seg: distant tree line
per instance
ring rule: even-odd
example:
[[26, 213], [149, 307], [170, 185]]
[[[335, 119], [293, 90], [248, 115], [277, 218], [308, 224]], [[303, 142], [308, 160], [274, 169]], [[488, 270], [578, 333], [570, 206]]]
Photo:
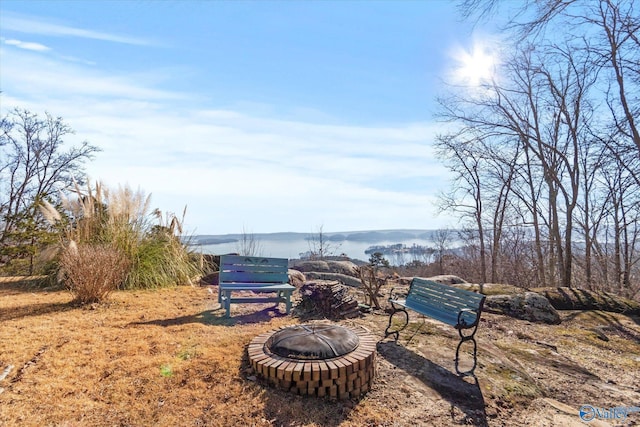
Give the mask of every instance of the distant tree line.
[[494, 78], [475, 88], [452, 87], [439, 101], [439, 117], [446, 125], [446, 131], [437, 137], [437, 152], [455, 176], [453, 190], [441, 197], [441, 209], [459, 214], [466, 226], [467, 260], [475, 265], [476, 280], [483, 282], [505, 282], [525, 286], [575, 286], [610, 289], [633, 295], [639, 292], [640, 181], [640, 9], [630, 0], [539, 0], [517, 5], [490, 0], [467, 0], [459, 3], [467, 18], [492, 16], [501, 7], [521, 7], [503, 30], [511, 44], [505, 46]]

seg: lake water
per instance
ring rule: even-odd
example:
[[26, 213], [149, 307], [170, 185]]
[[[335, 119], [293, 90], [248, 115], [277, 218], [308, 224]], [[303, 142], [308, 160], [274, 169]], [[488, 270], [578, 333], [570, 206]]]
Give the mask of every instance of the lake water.
[[[425, 246], [433, 246], [433, 242], [422, 239], [417, 238], [408, 240], [364, 242], [344, 240], [346, 241], [328, 241], [329, 250], [327, 255], [335, 255], [346, 254], [349, 258], [367, 261], [371, 255], [365, 253], [366, 249], [373, 245], [389, 245], [400, 244], [410, 247], [414, 245]], [[278, 240], [261, 239], [257, 240], [259, 246], [258, 255], [269, 257], [275, 257], [293, 259], [300, 258], [305, 252], [310, 251], [313, 247], [311, 242], [303, 238], [296, 239]], [[240, 252], [240, 247], [238, 242], [201, 245], [196, 246], [202, 253], [211, 254], [218, 254], [235, 253]], [[417, 254], [413, 255], [409, 253], [403, 253], [401, 254], [388, 254], [384, 256], [394, 265], [404, 264], [415, 259], [424, 261], [425, 256]]]

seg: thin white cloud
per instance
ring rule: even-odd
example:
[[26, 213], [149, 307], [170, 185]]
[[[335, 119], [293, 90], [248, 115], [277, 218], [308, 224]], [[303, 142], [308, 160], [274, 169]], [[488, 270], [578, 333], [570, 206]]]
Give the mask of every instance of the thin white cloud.
[[1, 21], [4, 31], [11, 31], [29, 34], [34, 34], [59, 37], [74, 37], [83, 38], [133, 45], [150, 45], [155, 44], [148, 40], [141, 38], [78, 28], [70, 26], [48, 22], [40, 18], [21, 15], [9, 12], [4, 12]]
[[59, 58], [65, 61], [69, 62], [73, 62], [81, 64], [93, 66], [97, 65], [97, 62], [88, 60], [85, 59], [72, 56], [64, 55], [60, 55]]
[[27, 42], [15, 39], [2, 40], [5, 44], [17, 47], [21, 49], [42, 52], [52, 50], [47, 46], [43, 45], [39, 43], [31, 42]]
[[[59, 58], [47, 57], [30, 52], [12, 49], [11, 51], [0, 46], [0, 54], [3, 59], [1, 65], [4, 86], [10, 82], [14, 92], [32, 96], [44, 96], [64, 98], [83, 97], [109, 97], [115, 99], [143, 99], [147, 100], [166, 99], [174, 100], [183, 96], [174, 92], [160, 90], [140, 84], [130, 78], [117, 75], [108, 74], [97, 69], [82, 67], [82, 63], [60, 62]], [[160, 80], [164, 76], [159, 76], [152, 70], [145, 75], [138, 76], [139, 81], [152, 80]]]
[[[293, 231], [307, 232], [323, 224], [328, 231], [386, 228], [439, 228], [433, 216], [433, 200], [447, 174], [435, 159], [430, 144], [438, 129], [431, 123], [408, 123], [391, 126], [358, 126], [327, 124], [320, 121], [283, 120], [273, 117], [260, 117], [240, 111], [202, 107], [197, 96], [156, 88], [147, 82], [158, 82], [158, 76], [108, 74], [97, 69], [13, 49], [2, 53], [3, 93], [3, 111], [13, 106], [22, 106], [39, 113], [46, 111], [64, 118], [78, 133], [66, 139], [70, 144], [86, 140], [104, 149], [86, 168], [92, 178], [104, 180], [108, 185], [128, 184], [152, 194], [153, 205], [164, 211], [180, 213], [187, 204], [186, 228], [201, 233], [239, 232], [246, 225], [256, 232]], [[404, 181], [411, 185], [397, 185], [395, 181]]]
[[[420, 144], [387, 137], [372, 139], [371, 135], [386, 133], [380, 129], [344, 126], [341, 133], [333, 126], [289, 122], [290, 128], [274, 120], [268, 133], [255, 128], [251, 118], [224, 126], [220, 123], [199, 123], [193, 118], [201, 113], [195, 110], [190, 116], [178, 117], [159, 111], [125, 109], [118, 116], [104, 117], [92, 123], [94, 135], [87, 138], [106, 149], [91, 166], [91, 174], [112, 183], [124, 179], [153, 193], [154, 202], [178, 212], [185, 204], [189, 206], [188, 224], [195, 224], [200, 233], [233, 232], [248, 223], [254, 230], [267, 231], [293, 230], [305, 232], [322, 223], [335, 231], [372, 228], [429, 228], [435, 225], [433, 201], [447, 174], [432, 155], [427, 134]], [[411, 183], [411, 188], [387, 184], [399, 178]], [[315, 137], [311, 140], [299, 134], [299, 128], [306, 126]], [[373, 147], [388, 144], [394, 148], [365, 151], [362, 146]], [[119, 134], [104, 135], [103, 131], [112, 132], [117, 129]], [[404, 134], [401, 124], [395, 133]], [[342, 148], [332, 153], [331, 146]]]

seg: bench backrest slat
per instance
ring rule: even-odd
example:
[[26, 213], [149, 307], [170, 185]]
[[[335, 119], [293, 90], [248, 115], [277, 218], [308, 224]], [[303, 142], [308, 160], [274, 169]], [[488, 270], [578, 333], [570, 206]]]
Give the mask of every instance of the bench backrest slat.
[[462, 318], [468, 324], [476, 322], [482, 308], [485, 296], [481, 294], [438, 283], [433, 281], [419, 278], [414, 278], [411, 283], [408, 295], [406, 299], [407, 303], [415, 306], [424, 307], [428, 310], [437, 310], [450, 313], [457, 317], [458, 313], [464, 310], [471, 310], [477, 313], [477, 316], [471, 313], [463, 313]]
[[483, 298], [483, 295], [443, 285], [447, 288], [437, 288], [432, 285], [426, 285], [422, 284], [414, 285], [409, 293], [410, 297], [422, 300], [431, 301], [435, 305], [439, 305], [448, 306], [454, 308], [472, 308], [477, 307], [480, 302]]
[[250, 257], [246, 256], [224, 255], [220, 257], [219, 280], [220, 283], [254, 283], [267, 285], [277, 283], [288, 283], [288, 259], [284, 258]]
[[281, 268], [288, 268], [288, 258], [257, 257], [234, 255], [221, 255], [220, 260], [221, 265], [229, 266], [233, 265], [246, 266], [277, 266]]
[[221, 283], [265, 283], [269, 284], [276, 283], [286, 283], [288, 280], [288, 273], [263, 273], [241, 272], [236, 272], [228, 271], [222, 275]]

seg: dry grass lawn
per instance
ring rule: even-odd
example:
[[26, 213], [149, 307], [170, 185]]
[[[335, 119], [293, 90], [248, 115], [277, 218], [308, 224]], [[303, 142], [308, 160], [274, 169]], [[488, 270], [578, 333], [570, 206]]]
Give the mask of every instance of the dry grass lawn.
[[[606, 405], [640, 405], [640, 325], [623, 315], [569, 312], [564, 314], [561, 326], [537, 325], [487, 313], [478, 331], [479, 353], [477, 383], [454, 376], [453, 359], [458, 338], [453, 328], [414, 316], [399, 345], [381, 338], [388, 318], [382, 313], [344, 322], [366, 327], [379, 339], [376, 377], [373, 388], [360, 401], [338, 401], [293, 395], [256, 382], [247, 368], [246, 346], [256, 335], [300, 320], [265, 305], [232, 306], [232, 318], [224, 319], [214, 288], [185, 286], [171, 289], [114, 293], [107, 304], [81, 307], [70, 304], [72, 297], [67, 291], [30, 288], [26, 283], [6, 280], [0, 286], [0, 426], [305, 426], [312, 427], [361, 426], [538, 425], [581, 425], [576, 412], [581, 404]], [[602, 340], [591, 330], [596, 327], [609, 341]], [[638, 414], [628, 419], [640, 423]]]
[[247, 315], [236, 314], [230, 319], [223, 318], [223, 310], [218, 309], [217, 296], [206, 288], [188, 286], [161, 290], [114, 293], [107, 304], [85, 307], [70, 306], [71, 295], [64, 291], [25, 290], [22, 284], [0, 283], [0, 372], [10, 365], [14, 368], [0, 384], [0, 425], [48, 426], [187, 426], [354, 425], [377, 425], [393, 417], [391, 412], [367, 403], [366, 398], [354, 408], [350, 402], [333, 402], [306, 398], [276, 391], [247, 380], [245, 346], [257, 335], [286, 324], [298, 323], [295, 318], [255, 304], [238, 308], [247, 310]]

